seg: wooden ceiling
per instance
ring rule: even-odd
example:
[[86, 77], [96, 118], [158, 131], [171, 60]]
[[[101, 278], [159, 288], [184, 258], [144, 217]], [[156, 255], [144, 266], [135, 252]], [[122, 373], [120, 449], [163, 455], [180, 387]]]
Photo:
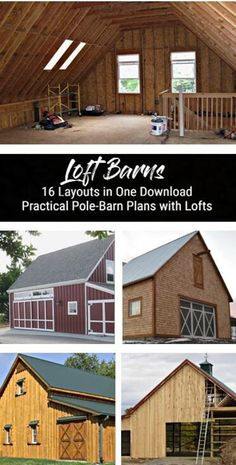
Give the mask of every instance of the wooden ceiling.
[[[106, 51], [113, 49], [114, 42], [124, 30], [158, 26], [162, 24], [169, 25], [180, 21], [211, 48], [227, 63], [236, 71], [236, 2], [181, 2], [141, 2], [93, 2], [89, 1], [65, 2], [2, 2], [0, 4], [0, 101], [4, 103], [35, 98], [45, 95], [48, 82], [53, 85], [66, 82], [75, 83], [84, 79], [94, 65]], [[65, 39], [71, 39], [75, 42], [54, 68], [50, 71], [44, 71], [44, 67]], [[62, 71], [58, 69], [81, 40], [87, 44], [67, 70]]]

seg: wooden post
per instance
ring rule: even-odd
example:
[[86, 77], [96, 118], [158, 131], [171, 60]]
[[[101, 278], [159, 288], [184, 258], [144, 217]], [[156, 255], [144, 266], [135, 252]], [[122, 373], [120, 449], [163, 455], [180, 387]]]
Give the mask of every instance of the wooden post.
[[182, 92], [179, 92], [179, 126], [179, 135], [180, 137], [184, 137], [184, 97]]

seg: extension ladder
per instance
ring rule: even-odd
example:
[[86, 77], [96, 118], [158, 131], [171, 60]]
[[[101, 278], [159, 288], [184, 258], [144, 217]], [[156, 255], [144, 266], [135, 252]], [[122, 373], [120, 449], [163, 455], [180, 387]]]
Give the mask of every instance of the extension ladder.
[[209, 422], [210, 412], [210, 408], [212, 404], [212, 395], [214, 392], [214, 386], [212, 385], [206, 387], [205, 396], [205, 404], [204, 408], [202, 412], [201, 422], [199, 436], [197, 454], [196, 458], [195, 465], [203, 465], [204, 463], [205, 451], [207, 439], [208, 426]]

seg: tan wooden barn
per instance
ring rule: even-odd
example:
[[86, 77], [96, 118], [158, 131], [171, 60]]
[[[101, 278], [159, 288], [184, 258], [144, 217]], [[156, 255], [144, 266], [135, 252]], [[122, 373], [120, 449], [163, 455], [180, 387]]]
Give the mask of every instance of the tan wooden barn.
[[115, 426], [114, 417], [115, 413], [114, 380], [103, 376], [99, 376], [77, 369], [66, 367], [62, 365], [37, 358], [19, 354], [16, 359], [0, 391], [0, 457], [15, 457], [76, 460], [90, 462], [115, 462]]
[[[109, 142], [109, 130], [123, 128], [121, 142], [127, 141], [132, 128], [138, 141], [142, 120], [121, 118], [128, 115], [148, 114], [155, 111], [173, 118], [172, 129], [178, 130], [178, 114], [179, 108], [178, 93], [180, 88], [184, 91], [185, 128], [196, 132], [213, 130], [220, 127], [230, 127], [236, 125], [235, 92], [235, 76], [236, 68], [235, 45], [236, 7], [235, 2], [161, 2], [93, 2], [89, 1], [67, 2], [2, 2], [0, 4], [0, 78], [1, 82], [0, 97], [0, 128], [13, 128], [23, 125], [30, 125], [40, 119], [43, 106], [65, 116], [89, 106], [102, 105], [107, 113], [106, 120], [88, 121], [82, 118], [74, 123], [82, 129], [77, 142], [91, 143], [91, 132], [85, 130], [91, 128], [94, 134], [105, 133]], [[12, 131], [0, 133], [1, 140], [12, 143], [10, 134], [19, 136], [26, 143], [28, 133], [29, 143], [48, 140], [49, 135], [31, 131], [25, 134]], [[74, 141], [73, 131], [63, 131], [63, 140]], [[122, 112], [122, 117], [114, 119], [107, 117]], [[51, 61], [58, 50], [57, 59]]]
[[153, 336], [163, 337], [186, 337], [204, 339], [231, 339], [230, 308], [229, 304], [232, 299], [224, 281], [200, 232], [192, 232], [129, 261], [123, 268], [123, 294], [124, 338], [140, 338]]
[[196, 456], [197, 452], [202, 416], [206, 409], [206, 402], [209, 406], [209, 416], [206, 445], [205, 456], [217, 456], [221, 447], [229, 440], [236, 437], [236, 393], [212, 375], [212, 364], [207, 361], [202, 362], [199, 367], [190, 361], [186, 359], [158, 385], [134, 406], [130, 408], [122, 418], [122, 455], [134, 458], [160, 458], [168, 456]]

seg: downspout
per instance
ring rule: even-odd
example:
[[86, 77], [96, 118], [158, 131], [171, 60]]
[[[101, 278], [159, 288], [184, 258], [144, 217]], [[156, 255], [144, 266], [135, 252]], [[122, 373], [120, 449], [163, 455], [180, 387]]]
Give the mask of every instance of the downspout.
[[103, 446], [104, 432], [104, 424], [109, 418], [109, 416], [106, 416], [106, 417], [101, 420], [100, 419], [99, 428], [99, 451], [100, 463], [103, 464], [104, 462], [104, 450]]

